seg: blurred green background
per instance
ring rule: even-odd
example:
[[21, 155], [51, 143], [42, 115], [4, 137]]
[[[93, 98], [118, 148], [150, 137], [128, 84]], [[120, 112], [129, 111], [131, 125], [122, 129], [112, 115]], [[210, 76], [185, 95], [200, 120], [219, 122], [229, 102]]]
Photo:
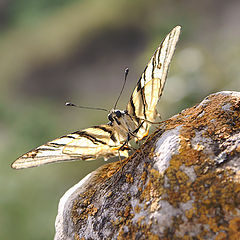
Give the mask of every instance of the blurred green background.
[[64, 107], [65, 101], [72, 101], [80, 105], [112, 108], [122, 86], [125, 66], [130, 68], [127, 85], [119, 104], [119, 109], [124, 109], [131, 93], [142, 71], [163, 37], [176, 25], [182, 25], [182, 32], [170, 70], [168, 79], [163, 96], [158, 107], [163, 120], [201, 101], [205, 96], [216, 91], [229, 90], [239, 91], [240, 59], [240, 2], [236, 0], [225, 1], [221, 0], [207, 1], [174, 0], [168, 1], [158, 0], [117, 0], [1, 0], [0, 5], [0, 142], [1, 177], [0, 188], [0, 240], [16, 239], [33, 240], [52, 239], [54, 235], [54, 223], [57, 212], [58, 201], [65, 191], [75, 184], [87, 174], [103, 164], [103, 160], [88, 162], [83, 161], [42, 166], [42, 167], [17, 171], [10, 168], [10, 164], [21, 154], [47, 141], [70, 132], [98, 124], [107, 122], [105, 111], [101, 112]]

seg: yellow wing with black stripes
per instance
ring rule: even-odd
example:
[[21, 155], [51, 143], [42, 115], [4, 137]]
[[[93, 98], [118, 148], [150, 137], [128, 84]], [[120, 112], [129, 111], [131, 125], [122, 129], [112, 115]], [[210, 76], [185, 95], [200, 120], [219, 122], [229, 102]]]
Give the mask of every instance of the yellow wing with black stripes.
[[176, 26], [165, 38], [160, 45], [153, 55], [141, 76], [138, 82], [136, 87], [133, 92], [127, 105], [127, 112], [131, 115], [134, 122], [135, 122], [136, 126], [140, 126], [136, 134], [137, 138], [141, 139], [148, 135], [148, 133], [151, 123], [155, 121], [157, 114], [156, 106], [162, 94], [166, 79], [170, 63], [175, 50], [176, 45], [178, 41], [181, 29], [181, 26]]
[[122, 141], [110, 125], [99, 125], [80, 131], [75, 132], [61, 137], [51, 141], [32, 150], [28, 152], [20, 157], [12, 164], [12, 168], [18, 169], [34, 167], [50, 163], [67, 161], [82, 160], [94, 160], [99, 157], [109, 158], [110, 157], [118, 156], [119, 154], [126, 157], [128, 156], [128, 147], [126, 144], [125, 149], [120, 150], [119, 152], [119, 148], [123, 145], [119, 142]]

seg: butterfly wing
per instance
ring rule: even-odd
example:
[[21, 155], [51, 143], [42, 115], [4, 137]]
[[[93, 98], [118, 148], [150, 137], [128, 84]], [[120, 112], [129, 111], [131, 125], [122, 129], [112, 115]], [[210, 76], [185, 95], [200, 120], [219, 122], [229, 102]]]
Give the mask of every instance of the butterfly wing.
[[149, 128], [151, 124], [150, 122], [154, 122], [157, 115], [156, 106], [162, 94], [171, 60], [174, 53], [175, 48], [178, 41], [181, 29], [181, 26], [176, 26], [165, 38], [160, 45], [153, 55], [141, 76], [138, 82], [136, 87], [133, 92], [127, 105], [127, 112], [131, 115], [134, 122], [138, 130], [136, 134], [138, 141], [148, 135]]
[[61, 137], [51, 141], [32, 150], [20, 157], [12, 164], [12, 168], [18, 169], [34, 167], [50, 163], [66, 161], [83, 160], [93, 160], [99, 157], [103, 157], [106, 158], [121, 155], [127, 157], [128, 155], [128, 150], [120, 151], [118, 150], [122, 145], [115, 132], [113, 128], [109, 125], [99, 125], [80, 131], [75, 132]]

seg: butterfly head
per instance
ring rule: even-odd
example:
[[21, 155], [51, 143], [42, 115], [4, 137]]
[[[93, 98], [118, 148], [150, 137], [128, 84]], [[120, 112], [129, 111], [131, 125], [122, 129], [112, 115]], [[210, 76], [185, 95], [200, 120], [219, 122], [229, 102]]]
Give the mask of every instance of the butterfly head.
[[126, 112], [116, 109], [112, 109], [108, 115], [108, 121], [109, 119], [110, 123], [113, 123], [115, 120], [119, 126], [119, 122], [118, 119], [120, 119], [125, 113]]

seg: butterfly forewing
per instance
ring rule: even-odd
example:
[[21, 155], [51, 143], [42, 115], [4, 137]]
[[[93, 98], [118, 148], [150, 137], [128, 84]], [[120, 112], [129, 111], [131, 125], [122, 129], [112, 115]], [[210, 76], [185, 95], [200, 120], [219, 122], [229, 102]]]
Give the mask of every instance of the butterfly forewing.
[[128, 155], [127, 150], [119, 151], [120, 146], [121, 148], [120, 140], [114, 134], [113, 128], [108, 125], [99, 125], [101, 126], [96, 126], [80, 131], [78, 131], [56, 139], [38, 147], [20, 157], [12, 164], [12, 168], [18, 169], [34, 167], [50, 163], [66, 161], [83, 160], [93, 160], [99, 157], [105, 157], [103, 158], [118, 156], [118, 154], [127, 157]]
[[30, 151], [18, 158], [11, 166], [16, 169], [27, 168], [38, 166], [45, 164], [50, 163], [61, 161], [69, 161], [78, 159], [76, 157], [64, 154], [63, 153], [62, 151], [65, 145], [72, 141], [72, 134], [70, 134], [63, 137], [58, 138], [45, 144], [38, 147], [37, 148]]
[[[137, 135], [138, 140], [143, 138], [148, 135], [149, 128], [151, 124], [150, 122], [154, 122], [157, 116], [156, 105], [160, 98], [162, 94], [166, 79], [170, 63], [175, 50], [176, 44], [179, 38], [181, 27], [177, 26], [167, 35], [153, 55], [141, 76], [130, 98], [130, 100], [127, 106], [127, 112], [132, 116], [136, 126], [141, 126], [138, 131], [136, 135]], [[142, 120], [147, 120], [145, 121], [142, 124]]]

